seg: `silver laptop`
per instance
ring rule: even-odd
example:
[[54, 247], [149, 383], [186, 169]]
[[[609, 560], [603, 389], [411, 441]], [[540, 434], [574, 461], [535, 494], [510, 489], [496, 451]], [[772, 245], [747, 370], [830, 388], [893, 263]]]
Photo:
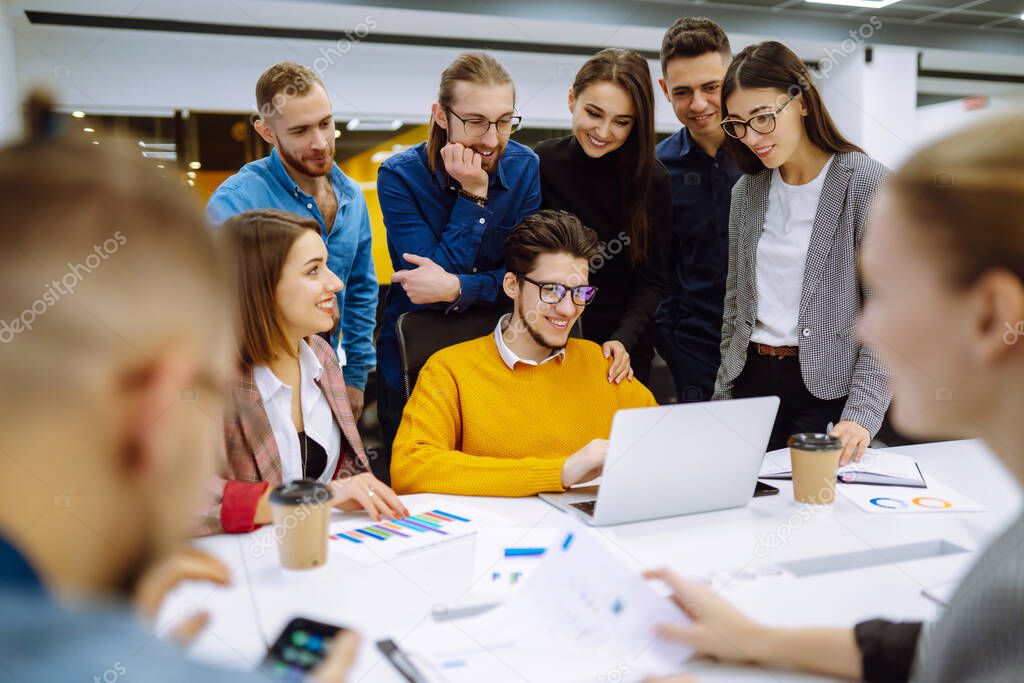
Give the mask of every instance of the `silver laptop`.
[[619, 410], [614, 417], [608, 453], [599, 486], [579, 487], [560, 494], [541, 493], [540, 497], [554, 506], [577, 515], [589, 524], [599, 526], [639, 521], [744, 506], [753, 497], [761, 464], [780, 402], [777, 396], [670, 405], [661, 407]]

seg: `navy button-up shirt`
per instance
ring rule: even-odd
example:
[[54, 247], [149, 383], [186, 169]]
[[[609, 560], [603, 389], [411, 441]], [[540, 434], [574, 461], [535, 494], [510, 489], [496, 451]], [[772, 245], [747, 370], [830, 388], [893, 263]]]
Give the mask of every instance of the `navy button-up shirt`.
[[729, 216], [732, 187], [742, 174], [725, 152], [723, 145], [713, 159], [694, 142], [686, 129], [683, 128], [657, 145], [656, 156], [669, 172], [672, 180], [673, 237], [666, 295], [657, 312], [656, 321], [663, 335], [680, 346], [685, 345], [696, 355], [706, 356], [710, 364], [718, 365], [726, 278], [728, 269]]
[[[345, 362], [343, 373], [346, 384], [361, 389], [365, 387], [369, 370], [376, 361], [373, 342], [378, 296], [378, 287], [372, 252], [372, 235], [365, 197], [359, 185], [334, 165], [329, 176], [337, 200], [338, 208], [333, 225], [328, 229], [314, 198], [303, 191], [288, 174], [275, 148], [269, 156], [247, 164], [221, 184], [210, 199], [207, 208], [207, 217], [212, 224], [217, 225], [234, 215], [251, 209], [278, 209], [317, 220], [328, 251], [328, 268], [342, 280], [344, 287], [337, 297]], [[337, 349], [339, 334], [337, 328], [331, 336], [331, 346]]]
[[388, 293], [378, 338], [378, 372], [393, 389], [401, 388], [401, 370], [395, 326], [400, 315], [411, 310], [434, 308], [455, 312], [496, 302], [504, 275], [505, 241], [510, 231], [540, 207], [539, 160], [530, 148], [510, 140], [498, 161], [497, 171], [490, 175], [486, 208], [459, 196], [456, 184], [444, 172], [430, 173], [425, 142], [386, 159], [378, 171], [377, 189], [387, 233], [387, 244], [395, 271], [413, 267], [402, 259], [403, 252], [428, 257], [447, 271], [458, 276], [461, 287], [461, 297], [453, 304], [413, 305], [401, 286], [392, 286]]

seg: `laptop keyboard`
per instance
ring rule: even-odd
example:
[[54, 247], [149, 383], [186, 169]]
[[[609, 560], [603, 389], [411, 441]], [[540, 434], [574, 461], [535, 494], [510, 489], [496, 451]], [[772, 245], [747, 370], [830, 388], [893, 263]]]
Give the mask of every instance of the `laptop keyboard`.
[[592, 517], [594, 515], [596, 500], [587, 501], [575, 503], [570, 503], [570, 506], [579, 510]]

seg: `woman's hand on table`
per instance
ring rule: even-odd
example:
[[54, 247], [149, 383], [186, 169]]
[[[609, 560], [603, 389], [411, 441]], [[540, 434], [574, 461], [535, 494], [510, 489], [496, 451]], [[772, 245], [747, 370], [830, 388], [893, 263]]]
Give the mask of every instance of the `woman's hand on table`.
[[409, 512], [397, 495], [391, 488], [381, 482], [369, 471], [346, 478], [334, 480], [328, 486], [332, 495], [331, 504], [345, 511], [365, 510], [376, 522], [384, 518], [391, 519], [408, 516]]

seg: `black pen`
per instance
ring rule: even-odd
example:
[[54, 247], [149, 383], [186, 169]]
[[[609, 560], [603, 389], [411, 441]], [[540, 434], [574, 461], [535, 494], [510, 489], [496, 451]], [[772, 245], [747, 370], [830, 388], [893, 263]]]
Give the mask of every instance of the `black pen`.
[[429, 683], [426, 679], [412, 663], [409, 658], [398, 646], [392, 639], [386, 639], [377, 642], [376, 645], [384, 655], [405, 679], [410, 683]]

